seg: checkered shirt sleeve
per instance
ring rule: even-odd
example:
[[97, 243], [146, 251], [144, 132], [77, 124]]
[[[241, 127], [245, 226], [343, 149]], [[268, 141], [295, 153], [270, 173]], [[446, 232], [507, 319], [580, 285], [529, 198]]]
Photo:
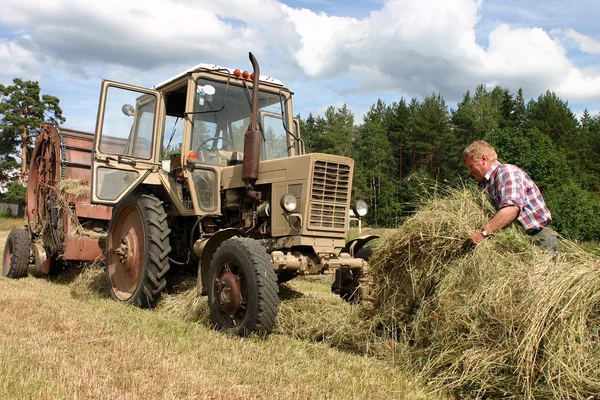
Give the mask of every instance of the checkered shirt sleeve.
[[506, 164], [498, 164], [497, 167], [487, 183], [486, 187], [491, 200], [495, 207], [499, 209], [509, 206], [517, 206], [521, 210], [517, 219], [526, 230], [542, 228], [551, 222], [551, 214], [545, 203], [540, 191], [537, 186], [524, 171], [514, 165]]

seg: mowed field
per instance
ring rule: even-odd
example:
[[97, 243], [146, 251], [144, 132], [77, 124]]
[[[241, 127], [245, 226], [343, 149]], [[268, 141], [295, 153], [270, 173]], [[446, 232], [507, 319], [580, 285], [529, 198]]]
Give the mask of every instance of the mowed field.
[[[277, 327], [275, 333], [264, 339], [256, 337], [237, 338], [214, 331], [208, 322], [190, 322], [165, 308], [144, 310], [117, 303], [98, 294], [81, 295], [81, 288], [74, 290], [78, 279], [75, 273], [62, 278], [44, 279], [31, 277], [15, 280], [0, 277], [0, 399], [336, 399], [425, 399], [437, 397], [427, 393], [416, 375], [398, 367], [391, 357], [374, 357], [362, 355], [360, 351], [346, 350], [328, 340], [325, 330], [319, 341], [319, 328], [326, 325], [326, 313], [319, 313], [319, 305], [336, 312], [336, 321], [344, 321], [352, 315], [354, 309], [329, 292], [330, 276], [293, 280], [282, 292], [282, 312], [287, 315], [286, 327]], [[0, 221], [0, 245], [2, 250], [10, 228], [21, 224]], [[303, 333], [294, 334], [294, 323], [303, 332], [311, 331], [310, 336]], [[175, 309], [186, 303], [175, 301]]]

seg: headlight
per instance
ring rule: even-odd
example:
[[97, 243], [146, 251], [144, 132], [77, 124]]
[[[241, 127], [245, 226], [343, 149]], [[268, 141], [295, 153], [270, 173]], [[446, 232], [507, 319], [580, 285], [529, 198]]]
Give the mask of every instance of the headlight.
[[283, 209], [287, 212], [292, 212], [296, 210], [297, 204], [297, 200], [295, 196], [289, 193], [286, 193], [281, 197], [280, 204]]
[[361, 218], [365, 216], [366, 215], [368, 211], [368, 207], [367, 203], [363, 200], [357, 200], [353, 206], [353, 210], [356, 216]]

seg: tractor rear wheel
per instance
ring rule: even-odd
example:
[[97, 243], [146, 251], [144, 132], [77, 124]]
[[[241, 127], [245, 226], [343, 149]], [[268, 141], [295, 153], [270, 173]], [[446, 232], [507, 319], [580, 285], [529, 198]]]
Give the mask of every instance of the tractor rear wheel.
[[30, 241], [28, 232], [25, 229], [19, 228], [11, 231], [8, 236], [5, 244], [2, 271], [3, 276], [16, 279], [26, 277], [28, 273], [29, 258], [30, 252]]
[[212, 320], [217, 329], [241, 336], [246, 336], [253, 333], [265, 335], [271, 332], [274, 326], [279, 302], [277, 279], [273, 266], [268, 255], [263, 247], [253, 239], [235, 237], [225, 241], [220, 245], [212, 259], [209, 270], [208, 294]]
[[109, 226], [105, 257], [107, 281], [111, 297], [115, 300], [145, 308], [154, 306], [166, 284], [166, 274], [170, 267], [168, 257], [171, 250], [169, 239], [170, 230], [167, 224], [167, 216], [162, 202], [153, 195], [134, 193], [121, 202], [115, 209]]

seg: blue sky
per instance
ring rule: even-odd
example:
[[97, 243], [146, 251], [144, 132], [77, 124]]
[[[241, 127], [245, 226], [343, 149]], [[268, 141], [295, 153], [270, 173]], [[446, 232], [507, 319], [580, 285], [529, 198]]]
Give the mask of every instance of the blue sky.
[[361, 123], [363, 114], [380, 98], [388, 103], [404, 98], [422, 98], [434, 92], [442, 95], [450, 107], [454, 107], [466, 90], [474, 90], [477, 84], [499, 85], [515, 93], [521, 86], [527, 99], [535, 98], [549, 89], [566, 101], [578, 116], [586, 107], [594, 114], [600, 113], [600, 32], [596, 20], [600, 12], [600, 2], [585, 0], [563, 1], [505, 0], [287, 0], [146, 0], [87, 2], [71, 0], [31, 1], [4, 0], [0, 17], [0, 82], [7, 85], [15, 77], [39, 81], [43, 91], [59, 97], [69, 128], [94, 131], [100, 84], [103, 78], [149, 87], [199, 63], [213, 63], [234, 68], [249, 69], [248, 50], [258, 57], [262, 73], [278, 78], [295, 93], [295, 111], [305, 117], [310, 113], [320, 115], [329, 106], [346, 104], [355, 114], [356, 123]]

